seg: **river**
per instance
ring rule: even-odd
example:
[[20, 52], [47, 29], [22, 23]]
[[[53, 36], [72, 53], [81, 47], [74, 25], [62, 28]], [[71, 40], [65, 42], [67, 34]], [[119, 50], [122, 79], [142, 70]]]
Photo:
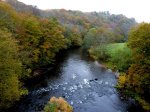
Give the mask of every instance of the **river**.
[[80, 49], [76, 49], [74, 50], [70, 50], [63, 53], [59, 57], [56, 62], [57, 64], [48, 73], [44, 75], [42, 79], [35, 83], [30, 82], [30, 86], [28, 86], [29, 90], [29, 94], [23, 98], [21, 100], [17, 105], [15, 111], [16, 112], [38, 112], [42, 111], [44, 106], [47, 102], [52, 96], [61, 97], [65, 98], [73, 107], [74, 108], [74, 112], [127, 112], [128, 110], [128, 105], [129, 107], [128, 101], [125, 101], [121, 100], [119, 95], [117, 91], [114, 87], [116, 85], [117, 81], [114, 74], [111, 70], [108, 70], [101, 66], [101, 64], [96, 61], [91, 61], [86, 54]]

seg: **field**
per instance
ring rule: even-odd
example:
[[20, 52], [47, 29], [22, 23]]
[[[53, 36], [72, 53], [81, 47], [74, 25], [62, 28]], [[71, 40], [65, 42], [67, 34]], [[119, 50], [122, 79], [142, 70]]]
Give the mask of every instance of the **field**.
[[106, 46], [106, 50], [109, 55], [118, 55], [116, 54], [118, 50], [128, 49], [126, 43], [112, 43], [114, 44], [109, 44]]
[[129, 48], [127, 47], [126, 43], [113, 43], [115, 44], [110, 44], [106, 46], [106, 51], [109, 56], [109, 58], [107, 62], [106, 63], [107, 67], [112, 68], [114, 70], [118, 70], [122, 72], [125, 72], [128, 68], [132, 62], [131, 56], [131, 52]]
[[94, 48], [92, 48], [89, 50], [90, 56], [96, 60], [98, 60], [105, 64], [108, 68], [110, 68], [114, 70], [118, 70], [122, 72], [125, 72], [128, 68], [131, 63], [132, 63], [131, 56], [131, 52], [129, 48], [127, 47], [126, 43], [112, 43], [114, 44], [110, 44], [102, 46], [98, 46]]

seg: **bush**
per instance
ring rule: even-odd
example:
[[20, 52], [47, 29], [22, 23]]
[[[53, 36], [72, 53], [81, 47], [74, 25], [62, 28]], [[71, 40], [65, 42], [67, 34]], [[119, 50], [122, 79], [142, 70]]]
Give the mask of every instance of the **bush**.
[[107, 60], [109, 56], [106, 51], [106, 47], [104, 46], [98, 46], [96, 47], [91, 47], [89, 50], [90, 57], [91, 57], [96, 60], [101, 60], [106, 61]]
[[65, 101], [62, 97], [56, 98], [57, 97], [52, 97], [48, 103], [48, 105], [47, 103], [45, 107], [44, 108], [44, 112], [73, 112], [73, 110], [72, 106], [71, 106], [66, 102], [68, 101]]
[[123, 73], [118, 77], [118, 87], [120, 88], [124, 88], [125, 84], [127, 79], [126, 80], [126, 75], [127, 74]]

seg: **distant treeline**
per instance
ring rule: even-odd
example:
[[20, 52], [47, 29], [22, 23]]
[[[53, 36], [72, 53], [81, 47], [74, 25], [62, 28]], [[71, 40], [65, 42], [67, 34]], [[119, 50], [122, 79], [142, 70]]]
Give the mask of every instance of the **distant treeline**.
[[128, 36], [128, 33], [131, 27], [137, 24], [134, 18], [128, 18], [125, 16], [121, 14], [119, 15], [111, 14], [107, 11], [103, 12], [86, 12], [67, 10], [63, 9], [47, 10], [41, 10], [36, 7], [37, 6], [26, 5], [23, 3], [19, 2], [16, 0], [6, 0], [7, 4], [8, 3], [19, 12], [28, 13], [44, 18], [46, 17], [47, 18], [51, 17], [55, 18], [64, 26], [68, 28], [73, 30], [73, 29], [84, 35], [90, 28], [103, 28], [110, 31], [111, 32], [113, 32], [114, 36], [120, 39], [117, 41], [121, 42], [126, 41]]

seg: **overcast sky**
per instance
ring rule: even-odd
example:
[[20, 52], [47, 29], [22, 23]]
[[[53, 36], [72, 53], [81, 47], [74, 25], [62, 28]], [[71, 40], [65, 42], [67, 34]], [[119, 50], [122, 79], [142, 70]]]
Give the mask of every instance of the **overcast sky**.
[[98, 11], [96, 12], [103, 11], [108, 11], [112, 14], [123, 14], [128, 17], [133, 17], [139, 22], [150, 22], [150, 0], [18, 0], [27, 4], [28, 4], [36, 6], [41, 9], [62, 9], [79, 10], [85, 12]]

